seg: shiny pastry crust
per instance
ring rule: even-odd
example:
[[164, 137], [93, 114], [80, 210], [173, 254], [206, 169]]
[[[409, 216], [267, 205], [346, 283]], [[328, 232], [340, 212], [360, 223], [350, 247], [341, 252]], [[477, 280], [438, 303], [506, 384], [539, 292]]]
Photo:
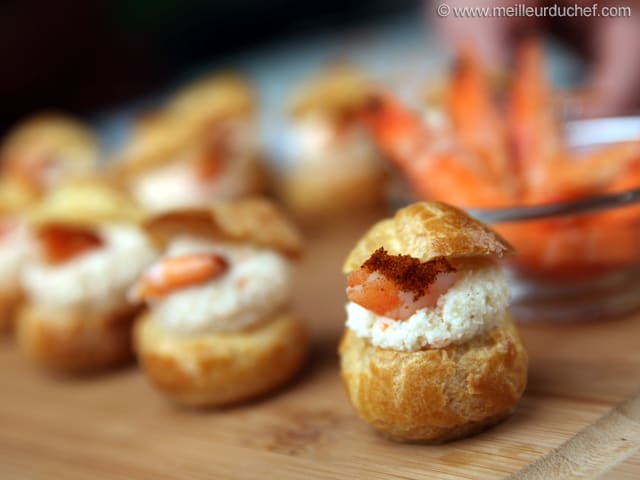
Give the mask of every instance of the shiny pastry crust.
[[508, 319], [504, 324], [463, 344], [437, 349], [427, 349], [416, 352], [404, 352], [377, 348], [347, 329], [340, 345], [342, 376], [349, 398], [361, 417], [386, 436], [398, 441], [414, 441], [439, 443], [470, 435], [507, 417], [526, 388], [527, 355], [513, 323]]
[[241, 75], [232, 72], [207, 74], [178, 91], [168, 103], [166, 107], [167, 112], [191, 119], [197, 120], [224, 117], [239, 117], [252, 114], [255, 110], [257, 104], [253, 89], [247, 80]]
[[346, 176], [339, 178], [332, 178], [315, 173], [311, 175], [303, 169], [299, 173], [289, 176], [283, 184], [282, 189], [283, 198], [288, 207], [295, 215], [306, 218], [337, 214], [341, 212], [352, 212], [359, 209], [382, 204], [384, 199], [386, 176], [384, 172], [378, 171], [352, 178]]
[[15, 316], [22, 301], [22, 296], [20, 292], [13, 290], [15, 291], [0, 291], [0, 336], [7, 335], [11, 333], [14, 329], [15, 320]]
[[74, 119], [65, 115], [54, 113], [47, 113], [35, 116], [20, 124], [5, 137], [0, 154], [4, 161], [10, 162], [14, 160], [19, 161], [24, 152], [32, 149], [34, 145], [53, 152], [65, 152], [65, 161], [80, 162], [89, 168], [96, 166], [99, 155], [99, 144], [97, 138], [91, 131], [81, 123]]
[[294, 116], [299, 116], [319, 114], [329, 116], [339, 116], [346, 113], [354, 112], [367, 101], [372, 90], [371, 81], [360, 71], [354, 66], [344, 65], [335, 65], [322, 72], [301, 88], [294, 94], [290, 102], [290, 113]]
[[21, 182], [4, 175], [0, 180], [0, 215], [9, 215], [23, 212], [37, 201], [38, 197], [31, 189], [27, 187]]
[[292, 256], [298, 255], [302, 248], [302, 238], [295, 226], [287, 219], [283, 212], [270, 201], [260, 198], [248, 198], [231, 201], [213, 202], [209, 208], [197, 208], [176, 210], [153, 216], [146, 221], [145, 226], [150, 235], [162, 245], [175, 236], [190, 234], [207, 237], [218, 240], [249, 243], [259, 246], [275, 249]]
[[180, 337], [164, 330], [146, 314], [137, 323], [135, 329], [135, 347], [142, 367], [153, 385], [176, 403], [189, 406], [221, 406], [233, 404], [264, 394], [275, 389], [290, 380], [302, 367], [308, 350], [307, 333], [303, 325], [288, 313], [281, 313], [269, 321], [253, 329], [239, 332]]
[[381, 246], [391, 255], [409, 255], [424, 262], [439, 256], [452, 257], [475, 256], [492, 256], [499, 257], [515, 253], [513, 248], [500, 236], [485, 225], [457, 208], [438, 202], [419, 202], [398, 210], [393, 218], [383, 220], [374, 225], [356, 245], [347, 258], [343, 266], [343, 273], [349, 273], [357, 269]]
[[[241, 76], [229, 73], [206, 76], [181, 90], [171, 99], [163, 109], [140, 118], [135, 128], [134, 136], [126, 148], [114, 161], [115, 176], [128, 178], [141, 174], [146, 170], [161, 166], [174, 160], [176, 155], [190, 148], [197, 151], [205, 146], [201, 141], [203, 133], [213, 121], [221, 119], [240, 119], [253, 117], [256, 105], [256, 99], [252, 88]], [[256, 158], [258, 164], [260, 159]]]
[[133, 320], [140, 311], [140, 307], [128, 307], [116, 312], [100, 314], [91, 314], [76, 312], [54, 312], [42, 309], [32, 304], [25, 304], [19, 311], [16, 321], [17, 338], [20, 349], [31, 360], [42, 367], [64, 373], [79, 373], [95, 371], [118, 365], [132, 358], [132, 349], [131, 334]]
[[120, 223], [137, 223], [143, 220], [143, 213], [124, 193], [105, 182], [95, 179], [69, 180], [56, 188], [50, 193], [34, 208], [27, 214], [30, 222], [37, 225], [46, 224], [60, 224], [78, 227], [95, 228], [107, 222]]

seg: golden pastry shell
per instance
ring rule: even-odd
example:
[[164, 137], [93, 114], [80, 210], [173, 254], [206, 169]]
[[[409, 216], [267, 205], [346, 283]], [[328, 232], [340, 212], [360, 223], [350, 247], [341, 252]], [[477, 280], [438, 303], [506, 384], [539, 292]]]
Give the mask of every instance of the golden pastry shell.
[[237, 200], [213, 202], [209, 207], [182, 209], [161, 213], [148, 218], [144, 225], [152, 238], [161, 244], [165, 244], [175, 236], [187, 234], [208, 238], [219, 239], [235, 242], [245, 242], [278, 250], [290, 256], [297, 256], [302, 251], [302, 239], [298, 230], [282, 211], [271, 202], [265, 199], [255, 197]]
[[418, 202], [398, 210], [393, 218], [383, 220], [374, 225], [360, 240], [349, 254], [342, 268], [343, 273], [347, 274], [357, 269], [381, 246], [391, 255], [409, 255], [424, 262], [440, 256], [451, 257], [493, 256], [498, 257], [513, 254], [514, 250], [508, 242], [487, 226], [459, 209], [440, 202]]

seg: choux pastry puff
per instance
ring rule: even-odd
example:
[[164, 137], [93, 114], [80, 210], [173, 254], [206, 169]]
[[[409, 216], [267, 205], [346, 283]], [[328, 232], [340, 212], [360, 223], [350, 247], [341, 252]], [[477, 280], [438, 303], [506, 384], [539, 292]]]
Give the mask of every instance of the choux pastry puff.
[[23, 299], [23, 293], [20, 283], [21, 272], [26, 262], [35, 253], [35, 246], [29, 226], [25, 218], [25, 211], [34, 200], [30, 191], [20, 184], [4, 176], [0, 181], [0, 336], [9, 334], [13, 332], [15, 315]]
[[207, 75], [182, 88], [158, 110], [140, 117], [134, 126], [131, 137], [113, 161], [114, 174], [126, 187], [136, 201], [146, 209], [153, 212], [207, 205], [212, 201], [237, 198], [254, 194], [262, 190], [266, 180], [256, 121], [257, 102], [253, 88], [242, 76], [229, 73]]
[[141, 366], [154, 387], [177, 404], [201, 407], [226, 406], [250, 399], [271, 391], [289, 381], [301, 368], [308, 351], [307, 333], [303, 324], [293, 315], [288, 306], [292, 281], [292, 260], [300, 253], [301, 239], [297, 231], [272, 204], [265, 200], [252, 198], [242, 200], [214, 203], [206, 208], [176, 210], [153, 216], [146, 224], [148, 232], [165, 249], [162, 257], [143, 274], [131, 292], [132, 298], [146, 300], [150, 310], [139, 318], [135, 330], [135, 346]]
[[82, 179], [70, 181], [55, 188], [28, 214], [37, 248], [37, 255], [31, 257], [23, 269], [21, 281], [26, 299], [17, 316], [17, 340], [23, 354], [38, 365], [54, 371], [69, 373], [90, 372], [119, 364], [133, 357], [131, 334], [133, 321], [141, 307], [128, 302], [127, 292], [140, 273], [154, 260], [157, 254], [152, 243], [140, 226], [142, 214], [122, 193], [97, 180]]
[[351, 402], [361, 417], [384, 435], [398, 441], [439, 443], [470, 435], [507, 417], [514, 409], [525, 388], [527, 375], [527, 355], [508, 311], [510, 293], [497, 259], [512, 253], [512, 247], [486, 226], [455, 208], [438, 202], [420, 202], [399, 210], [394, 217], [375, 224], [356, 245], [346, 259], [342, 270], [348, 275], [346, 331], [339, 348], [343, 381]]
[[0, 165], [2, 165], [2, 176], [19, 185], [35, 196], [42, 196], [57, 185], [70, 179], [92, 175], [96, 172], [101, 153], [98, 138], [90, 128], [74, 118], [58, 113], [42, 113], [33, 116], [13, 128], [3, 140], [0, 150]]
[[287, 139], [289, 167], [283, 177], [280, 188], [285, 202], [290, 210], [300, 217], [309, 220], [320, 219], [382, 205], [385, 198], [387, 179], [385, 163], [370, 133], [358, 118], [372, 90], [372, 82], [357, 68], [347, 65], [335, 65], [326, 69], [296, 91], [292, 97], [290, 109], [290, 119]]

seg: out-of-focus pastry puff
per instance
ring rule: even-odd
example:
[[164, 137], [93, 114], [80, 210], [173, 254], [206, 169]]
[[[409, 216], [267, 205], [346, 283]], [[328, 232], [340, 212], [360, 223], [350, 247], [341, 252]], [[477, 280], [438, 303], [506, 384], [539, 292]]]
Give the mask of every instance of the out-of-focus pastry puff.
[[313, 79], [293, 95], [290, 110], [290, 128], [288, 138], [288, 164], [283, 176], [281, 188], [284, 199], [292, 211], [302, 217], [318, 217], [356, 210], [381, 204], [385, 196], [386, 174], [383, 161], [368, 131], [359, 119], [360, 112], [371, 94], [371, 81], [354, 67], [341, 65], [331, 67]]
[[292, 259], [300, 252], [301, 239], [297, 231], [273, 205], [265, 200], [253, 198], [212, 204], [208, 208], [177, 210], [151, 218], [147, 223], [148, 232], [166, 249], [163, 257], [143, 274], [131, 293], [134, 299], [145, 299], [149, 304], [149, 312], [141, 317], [135, 328], [135, 346], [142, 366], [153, 385], [170, 399], [180, 404], [194, 406], [217, 406], [233, 404], [268, 392], [288, 381], [302, 366], [308, 347], [306, 328], [291, 312], [288, 306], [292, 281]]
[[33, 193], [20, 183], [8, 178], [1, 178], [0, 183], [0, 335], [8, 334], [13, 330], [15, 314], [23, 298], [20, 282], [20, 275], [23, 267], [28, 258], [34, 253], [34, 244], [29, 226], [24, 217], [24, 212], [34, 201]]
[[38, 255], [31, 259], [23, 269], [21, 280], [26, 299], [17, 317], [17, 337], [20, 348], [27, 357], [43, 367], [63, 372], [85, 372], [115, 365], [131, 358], [131, 329], [133, 320], [141, 307], [128, 302], [126, 293], [138, 276], [155, 258], [157, 254], [151, 241], [139, 225], [143, 214], [124, 194], [97, 180], [84, 179], [64, 183], [50, 193], [32, 211], [29, 218], [38, 248]]
[[443, 442], [471, 434], [499, 421], [511, 413], [526, 387], [527, 355], [508, 311], [510, 293], [497, 259], [512, 252], [511, 247], [488, 227], [455, 208], [436, 202], [421, 202], [399, 210], [393, 218], [381, 221], [370, 229], [350, 253], [343, 267], [344, 273], [349, 274], [346, 332], [340, 345], [342, 376], [349, 398], [361, 417], [385, 435], [399, 441]]
[[91, 130], [79, 121], [66, 115], [54, 113], [47, 113], [32, 117], [17, 126], [4, 138], [0, 152], [3, 177], [29, 191], [32, 195], [41, 196], [60, 183], [73, 178], [92, 175], [96, 170], [100, 155], [100, 149], [98, 139]]
[[218, 74], [204, 77], [180, 91], [159, 110], [141, 117], [135, 126], [132, 137], [115, 160], [117, 176], [124, 181], [136, 201], [151, 212], [205, 205], [215, 200], [238, 198], [261, 190], [265, 179], [256, 125], [256, 100], [252, 88], [242, 77], [232, 74]]

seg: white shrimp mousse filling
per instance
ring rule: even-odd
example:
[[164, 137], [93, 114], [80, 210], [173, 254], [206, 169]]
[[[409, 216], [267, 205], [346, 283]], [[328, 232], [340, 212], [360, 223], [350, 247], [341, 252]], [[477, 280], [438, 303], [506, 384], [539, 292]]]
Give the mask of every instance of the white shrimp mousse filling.
[[359, 125], [346, 126], [338, 131], [333, 122], [320, 116], [310, 116], [294, 124], [289, 146], [290, 151], [289, 155], [295, 163], [294, 167], [311, 168], [316, 167], [328, 172], [338, 171], [342, 177], [346, 174], [351, 177], [364, 176], [368, 175], [372, 170], [377, 171], [381, 170], [383, 163], [367, 131]]
[[16, 220], [7, 219], [0, 222], [0, 229], [5, 222], [7, 231], [0, 236], [0, 292], [13, 294], [19, 292], [20, 288], [20, 277], [21, 271], [29, 256], [34, 253], [34, 244], [32, 236], [27, 226], [23, 223]]
[[23, 287], [32, 301], [41, 307], [53, 310], [76, 311], [103, 313], [117, 310], [128, 306], [126, 292], [140, 274], [155, 258], [157, 253], [145, 234], [139, 227], [120, 224], [110, 224], [99, 229], [98, 234], [105, 244], [77, 256], [61, 264], [50, 265], [42, 258], [36, 258], [25, 266], [22, 277]]
[[227, 152], [223, 168], [220, 174], [210, 179], [204, 179], [199, 176], [194, 160], [196, 152], [186, 151], [165, 164], [145, 172], [134, 178], [131, 186], [132, 194], [138, 203], [150, 211], [162, 211], [170, 209], [184, 208], [204, 205], [215, 199], [233, 199], [248, 193], [253, 187], [253, 183], [247, 179], [252, 178], [252, 170], [256, 168], [256, 162], [258, 147], [254, 139], [256, 135], [251, 126], [239, 123], [231, 129], [229, 141], [229, 152]]
[[169, 246], [164, 258], [201, 253], [212, 253], [224, 257], [228, 263], [228, 269], [221, 275], [206, 282], [177, 290], [151, 302], [153, 321], [157, 321], [165, 328], [179, 334], [190, 334], [240, 331], [270, 320], [289, 301], [292, 282], [291, 277], [292, 269], [289, 261], [282, 255], [274, 251], [246, 245], [223, 243], [216, 243], [192, 237], [178, 237]]
[[465, 269], [458, 269], [455, 283], [443, 294], [438, 298], [435, 308], [420, 308], [406, 320], [400, 321], [378, 315], [353, 302], [348, 302], [346, 306], [347, 316], [346, 326], [358, 336], [367, 339], [373, 346], [401, 351], [416, 351], [426, 347], [440, 348], [452, 344], [464, 343], [477, 335], [492, 329], [505, 321], [507, 308], [510, 301], [510, 291], [500, 266], [493, 261], [477, 268]]

